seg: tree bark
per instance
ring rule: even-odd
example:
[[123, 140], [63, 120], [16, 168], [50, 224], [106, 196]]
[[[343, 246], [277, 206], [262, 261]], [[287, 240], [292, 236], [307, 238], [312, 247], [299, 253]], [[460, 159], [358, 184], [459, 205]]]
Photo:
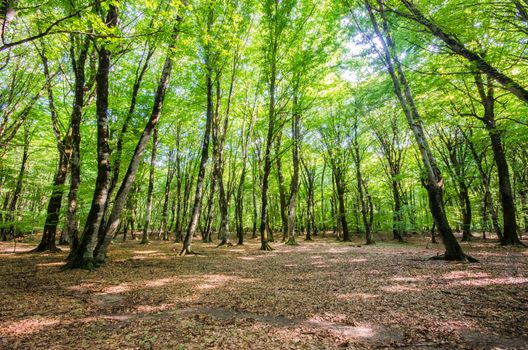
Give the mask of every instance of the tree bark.
[[158, 239], [162, 238], [164, 240], [168, 240], [167, 229], [168, 214], [168, 210], [170, 190], [175, 171], [173, 156], [174, 158], [174, 149], [169, 151], [168, 159], [167, 172], [165, 185], [162, 211], [161, 220], [158, 232]]
[[[214, 111], [213, 90], [213, 69], [210, 54], [211, 54], [209, 45], [206, 49], [205, 67], [206, 71], [205, 77], [206, 83], [207, 105], [206, 110], [206, 121], [201, 150], [201, 155], [195, 192], [194, 202], [191, 213], [191, 218], [188, 224], [180, 255], [183, 255], [193, 253], [191, 246], [192, 240], [197, 228], [200, 215], [203, 194], [205, 171], [209, 156], [209, 146], [213, 115]], [[212, 11], [210, 11], [207, 25], [208, 27], [208, 32], [210, 32], [213, 20], [212, 15]]]
[[295, 234], [295, 218], [296, 202], [299, 185], [299, 174], [300, 162], [299, 155], [300, 133], [300, 114], [298, 110], [298, 97], [294, 94], [293, 103], [293, 111], [292, 124], [291, 128], [293, 145], [292, 148], [292, 156], [293, 172], [290, 187], [290, 197], [288, 205], [287, 230], [287, 237], [286, 244], [291, 245], [297, 245]]
[[[69, 262], [65, 267], [68, 268], [84, 268], [93, 269], [95, 266], [94, 255], [94, 250], [98, 232], [104, 212], [104, 208], [107, 200], [110, 170], [110, 150], [108, 140], [109, 136], [108, 129], [108, 89], [110, 65], [111, 53], [106, 46], [99, 47], [98, 58], [98, 67], [96, 75], [96, 97], [97, 133], [97, 177], [92, 202], [81, 239], [77, 248], [73, 253]], [[117, 26], [117, 9], [114, 5], [110, 5], [108, 11], [105, 22], [109, 28]], [[97, 1], [96, 6], [100, 11], [100, 5]]]
[[154, 99], [154, 103], [152, 109], [149, 119], [139, 139], [133, 154], [126, 173], [116, 196], [105, 231], [105, 235], [99, 238], [95, 253], [96, 260], [102, 263], [105, 259], [107, 250], [112, 238], [117, 230], [121, 220], [121, 215], [129, 193], [136, 176], [142, 156], [146, 148], [149, 139], [160, 119], [163, 105], [173, 66], [172, 54], [171, 49], [173, 48], [178, 37], [180, 25], [183, 20], [182, 16], [177, 16], [172, 35], [171, 41], [168, 52], [166, 56]]
[[70, 244], [70, 258], [78, 246], [78, 228], [77, 207], [78, 203], [77, 198], [77, 194], [80, 183], [80, 144], [81, 140], [80, 127], [84, 102], [85, 80], [85, 67], [91, 40], [87, 36], [80, 44], [80, 52], [77, 58], [75, 52], [75, 39], [73, 36], [70, 52], [70, 56], [75, 77], [74, 101], [70, 118], [71, 140], [70, 175], [70, 185], [68, 195], [68, 204], [66, 220], [66, 231], [68, 232]]
[[22, 158], [20, 168], [12, 194], [8, 209], [9, 211], [8, 219], [9, 223], [8, 236], [16, 238], [15, 225], [17, 215], [16, 211], [18, 207], [18, 203], [22, 190], [23, 181], [26, 174], [27, 163], [29, 156], [30, 132], [30, 125], [26, 123], [24, 130], [24, 142]]
[[158, 140], [158, 129], [154, 128], [153, 132], [152, 141], [152, 147], [150, 163], [149, 172], [149, 180], [147, 194], [147, 199], [143, 230], [141, 244], [147, 244], [149, 241], [149, 231], [151, 224], [152, 206], [153, 192], [154, 188], [155, 166], [156, 157]]
[[53, 130], [56, 138], [56, 142], [59, 155], [59, 160], [56, 172], [54, 176], [52, 188], [52, 193], [50, 198], [48, 204], [42, 239], [38, 246], [32, 252], [45, 252], [43, 251], [57, 252], [61, 250], [57, 248], [55, 240], [64, 191], [64, 187], [69, 167], [69, 163], [72, 149], [71, 144], [71, 135], [67, 134], [61, 141], [61, 135], [58, 123], [58, 119], [49, 69], [45, 48], [40, 53], [42, 60], [48, 95], [48, 100]]
[[480, 74], [475, 74], [475, 80], [484, 110], [484, 114], [483, 121], [488, 132], [491, 143], [499, 179], [499, 190], [501, 199], [503, 214], [503, 233], [501, 241], [501, 245], [522, 245], [517, 233], [516, 212], [511, 183], [510, 182], [509, 169], [501, 139], [501, 135], [496, 126], [494, 106], [495, 100], [492, 76], [488, 76], [486, 87]]

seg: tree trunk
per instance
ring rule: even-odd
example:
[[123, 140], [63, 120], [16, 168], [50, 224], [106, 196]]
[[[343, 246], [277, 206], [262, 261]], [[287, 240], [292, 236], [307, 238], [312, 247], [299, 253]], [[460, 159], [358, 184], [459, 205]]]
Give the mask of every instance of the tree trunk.
[[[91, 269], [95, 268], [94, 251], [98, 231], [102, 220], [103, 214], [107, 199], [110, 170], [110, 150], [108, 142], [109, 135], [108, 130], [108, 88], [111, 52], [104, 46], [99, 48], [98, 57], [98, 67], [96, 75], [96, 104], [97, 126], [97, 177], [91, 207], [85, 225], [82, 237], [77, 248], [73, 253], [69, 262], [66, 266], [68, 268], [86, 268]], [[116, 7], [110, 4], [105, 23], [109, 27], [116, 27], [118, 15]], [[101, 7], [97, 1], [96, 7]]]
[[443, 200], [443, 180], [435, 159], [431, 151], [426, 138], [421, 119], [409, 86], [400, 63], [396, 55], [391, 52], [395, 46], [389, 31], [389, 25], [385, 15], [383, 2], [378, 0], [379, 8], [383, 22], [383, 35], [378, 25], [378, 22], [371, 8], [369, 0], [365, 0], [365, 4], [374, 29], [378, 38], [381, 42], [383, 47], [383, 59], [392, 81], [395, 93], [407, 119], [409, 125], [413, 133], [421, 155], [423, 164], [426, 172], [426, 178], [423, 182], [428, 194], [430, 210], [434, 219], [446, 250], [442, 258], [448, 260], [475, 260], [464, 253], [455, 238], [449, 225], [445, 211]]
[[131, 159], [129, 166], [116, 196], [105, 231], [105, 235], [99, 238], [95, 252], [96, 260], [102, 263], [105, 259], [107, 250], [112, 238], [119, 226], [122, 212], [126, 202], [129, 193], [136, 176], [142, 156], [146, 148], [149, 139], [159, 121], [161, 114], [166, 92], [169, 82], [173, 64], [171, 47], [173, 48], [178, 37], [180, 25], [183, 19], [181, 16], [177, 16], [173, 31], [168, 53], [167, 53], [161, 74], [158, 84], [150, 117], [139, 139]]
[[342, 174], [334, 173], [335, 182], [338, 202], [338, 212], [340, 227], [342, 231], [343, 237], [343, 242], [347, 242], [351, 241], [346, 216], [345, 202], [344, 198], [345, 194], [345, 185], [341, 175]]
[[147, 199], [143, 230], [141, 244], [147, 244], [149, 241], [149, 230], [151, 225], [152, 205], [153, 191], [154, 187], [155, 167], [158, 139], [158, 129], [154, 128], [153, 132], [152, 141], [152, 147], [150, 163], [149, 172], [149, 180], [147, 194]]
[[29, 155], [30, 131], [30, 125], [26, 123], [24, 130], [24, 143], [23, 150], [22, 159], [14, 190], [13, 190], [10, 203], [8, 208], [9, 212], [8, 218], [9, 224], [8, 235], [14, 238], [16, 237], [15, 230], [15, 224], [17, 215], [16, 210], [17, 212], [18, 203], [22, 190], [23, 181], [26, 173], [27, 162]]
[[361, 169], [361, 158], [359, 146], [359, 138], [358, 131], [359, 133], [358, 125], [357, 116], [355, 116], [353, 128], [354, 128], [354, 134], [352, 143], [353, 147], [353, 155], [355, 163], [356, 171], [356, 178], [359, 197], [360, 204], [361, 208], [361, 213], [363, 224], [365, 231], [366, 244], [369, 245], [375, 243], [372, 237], [372, 231], [371, 222], [369, 219], [369, 204], [367, 196], [365, 196], [365, 191], [366, 185], [363, 179]]
[[[69, 159], [68, 148], [71, 149], [69, 145], [67, 148], [59, 151], [59, 161], [56, 173], [55, 173], [53, 182], [52, 193], [48, 204], [45, 224], [42, 238], [40, 243], [34, 250], [34, 252], [42, 252], [46, 251], [55, 252], [61, 251], [56, 246], [55, 240], [57, 228], [59, 221], [60, 210], [62, 205], [62, 201], [64, 190], [64, 186], [68, 170], [68, 165]], [[66, 140], [62, 143], [67, 144]]]
[[85, 67], [91, 40], [87, 36], [80, 45], [80, 52], [78, 58], [76, 58], [75, 49], [75, 40], [73, 37], [70, 53], [73, 69], [75, 73], [75, 87], [73, 107], [70, 118], [71, 139], [70, 176], [70, 186], [68, 194], [68, 202], [66, 226], [66, 230], [69, 236], [70, 246], [70, 251], [68, 259], [72, 257], [78, 246], [79, 239], [78, 230], [77, 205], [78, 205], [77, 194], [80, 183], [80, 143], [81, 141], [80, 128], [84, 103], [85, 79]]
[[483, 121], [488, 132], [490, 139], [499, 179], [499, 190], [502, 204], [503, 216], [503, 233], [501, 241], [501, 245], [520, 245], [521, 243], [517, 234], [516, 212], [510, 180], [509, 169], [501, 139], [500, 131], [496, 128], [494, 105], [495, 101], [493, 84], [493, 80], [489, 76], [485, 87], [481, 74], [475, 74], [475, 80], [484, 110], [484, 114]]
[[[202, 200], [206, 167], [209, 156], [209, 146], [211, 129], [214, 110], [213, 95], [213, 75], [212, 62], [210, 62], [210, 49], [209, 46], [206, 50], [206, 60], [205, 64], [206, 68], [206, 89], [207, 97], [206, 120], [205, 130], [202, 143], [201, 152], [201, 156], [196, 185], [195, 195], [192, 210], [191, 218], [189, 222], [180, 255], [183, 255], [193, 253], [191, 247], [192, 239], [196, 231], [200, 215]], [[212, 25], [212, 17], [209, 24], [207, 25]]]
[[293, 144], [292, 149], [292, 154], [293, 172], [290, 187], [290, 197], [288, 206], [287, 229], [287, 239], [286, 244], [291, 245], [297, 245], [295, 234], [295, 216], [296, 202], [299, 185], [299, 162], [300, 164], [299, 155], [300, 131], [300, 114], [298, 110], [298, 105], [297, 96], [294, 94], [293, 103], [293, 109], [292, 128], [291, 126]]
[[281, 151], [280, 149], [281, 145], [281, 133], [279, 132], [275, 146], [275, 157], [278, 183], [279, 191], [279, 202], [280, 216], [282, 225], [283, 241], [285, 241], [288, 233], [288, 220], [287, 215], [288, 207], [286, 198], [287, 196], [286, 192], [284, 176], [282, 168]]
[[168, 222], [168, 212], [170, 189], [175, 172], [173, 156], [174, 158], [174, 150], [169, 150], [168, 160], [167, 171], [163, 202], [162, 212], [160, 224], [158, 232], [158, 239], [162, 238], [164, 241], [168, 240], [168, 236], [167, 232], [168, 230], [167, 226]]

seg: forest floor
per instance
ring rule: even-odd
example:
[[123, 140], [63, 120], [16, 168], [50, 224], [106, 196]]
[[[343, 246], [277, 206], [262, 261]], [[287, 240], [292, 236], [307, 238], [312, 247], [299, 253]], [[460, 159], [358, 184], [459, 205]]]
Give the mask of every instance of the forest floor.
[[333, 237], [315, 237], [314, 242], [305, 242], [301, 236], [299, 247], [275, 243], [273, 252], [261, 252], [256, 238], [243, 245], [216, 249], [214, 244], [194, 243], [193, 247], [201, 255], [177, 257], [181, 244], [155, 241], [145, 246], [133, 241], [113, 244], [107, 264], [95, 271], [59, 271], [66, 254], [24, 254], [36, 244], [16, 244], [17, 253], [13, 254], [14, 243], [0, 243], [0, 349], [316, 349], [528, 349], [528, 249], [501, 247], [490, 241], [477, 240], [463, 244], [464, 250], [481, 261], [475, 264], [426, 260], [442, 252], [441, 245], [428, 243], [428, 239], [414, 235], [403, 245], [387, 240], [365, 247], [359, 237], [352, 243], [337, 242]]

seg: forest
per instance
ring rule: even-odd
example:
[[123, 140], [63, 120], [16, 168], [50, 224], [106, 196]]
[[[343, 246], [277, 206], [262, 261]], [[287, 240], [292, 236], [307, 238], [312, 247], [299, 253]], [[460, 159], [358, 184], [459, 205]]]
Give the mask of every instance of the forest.
[[528, 83], [528, 0], [133, 0], [0, 0], [0, 349], [50, 348], [167, 349], [336, 349], [341, 348], [528, 349]]

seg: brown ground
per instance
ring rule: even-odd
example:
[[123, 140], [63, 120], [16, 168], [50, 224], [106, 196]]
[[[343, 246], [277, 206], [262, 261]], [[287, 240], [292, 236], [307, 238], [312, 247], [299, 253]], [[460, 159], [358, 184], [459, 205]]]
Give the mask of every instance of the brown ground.
[[[436, 349], [528, 349], [528, 250], [500, 247], [492, 243], [475, 242], [463, 245], [465, 250], [480, 260], [479, 264], [458, 263], [425, 260], [441, 251], [438, 245], [426, 244], [425, 239], [413, 237], [410, 243], [402, 245], [388, 241], [369, 246], [336, 242], [334, 238], [316, 238], [315, 242], [293, 247], [275, 243], [276, 251], [265, 253], [258, 250], [258, 241], [251, 240], [243, 247], [216, 248], [212, 245], [196, 242], [193, 247], [204, 255], [179, 257], [171, 249], [182, 246], [166, 242], [155, 242], [145, 246], [136, 241], [114, 244], [108, 264], [94, 272], [80, 270], [59, 272], [65, 253], [42, 255], [12, 253], [13, 243], [0, 243], [0, 349], [214, 349], [360, 349], [383, 348]], [[17, 244], [17, 251], [27, 250], [34, 245]]]

